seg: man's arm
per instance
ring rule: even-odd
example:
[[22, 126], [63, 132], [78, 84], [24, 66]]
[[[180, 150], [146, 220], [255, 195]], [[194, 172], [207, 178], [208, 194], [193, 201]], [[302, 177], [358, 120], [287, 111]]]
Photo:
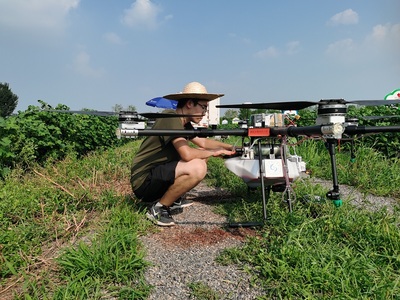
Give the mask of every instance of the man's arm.
[[195, 144], [202, 148], [210, 150], [222, 149], [229, 150], [229, 151], [234, 150], [234, 146], [233, 146], [229, 144], [218, 141], [213, 139], [207, 138], [199, 138], [197, 137], [191, 140], [194, 144]]
[[200, 147], [199, 149], [191, 147], [186, 139], [182, 138], [175, 138], [172, 143], [178, 152], [180, 156], [183, 161], [189, 161], [196, 158], [205, 159], [214, 156], [233, 155], [235, 152], [232, 145], [226, 144], [215, 140], [203, 141], [209, 139], [201, 138], [195, 138], [191, 140], [194, 144]]

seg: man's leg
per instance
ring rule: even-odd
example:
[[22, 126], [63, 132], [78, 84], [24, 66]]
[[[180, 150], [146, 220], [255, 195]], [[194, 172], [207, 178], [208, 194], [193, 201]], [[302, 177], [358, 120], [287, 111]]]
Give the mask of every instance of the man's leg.
[[163, 205], [168, 207], [172, 205], [179, 197], [183, 195], [197, 185], [203, 180], [206, 175], [207, 171], [207, 164], [205, 160], [201, 159], [194, 159], [188, 162], [179, 161], [176, 167], [175, 172], [175, 182], [170, 186], [166, 192], [158, 202]]

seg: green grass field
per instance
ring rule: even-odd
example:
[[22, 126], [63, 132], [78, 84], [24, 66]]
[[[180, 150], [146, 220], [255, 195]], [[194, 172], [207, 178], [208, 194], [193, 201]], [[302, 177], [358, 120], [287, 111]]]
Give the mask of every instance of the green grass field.
[[[81, 159], [71, 156], [60, 162], [49, 163], [44, 167], [32, 165], [28, 172], [16, 168], [0, 185], [0, 298], [7, 296], [11, 299], [128, 299], [146, 299], [152, 289], [144, 280], [144, 272], [148, 266], [143, 248], [137, 237], [157, 229], [147, 221], [143, 210], [130, 195], [129, 176], [131, 160], [141, 141], [133, 141], [122, 147], [89, 155]], [[217, 260], [222, 264], [238, 264], [250, 272], [254, 282], [265, 290], [265, 299], [400, 299], [400, 251], [399, 208], [394, 206], [393, 212], [361, 210], [354, 207], [344, 199], [344, 205], [338, 209], [328, 201], [300, 201], [310, 195], [324, 195], [327, 190], [304, 179], [293, 185], [297, 199], [290, 214], [279, 193], [274, 193], [268, 203], [268, 219], [263, 227], [257, 229], [257, 235], [248, 239], [244, 248], [226, 249]], [[386, 160], [370, 149], [357, 149], [357, 161], [350, 165], [348, 152], [340, 152], [337, 157], [340, 182], [356, 186], [363, 192], [395, 198], [400, 203], [400, 164], [398, 160]], [[261, 219], [260, 191], [248, 195], [246, 186], [241, 180], [224, 168], [222, 159], [210, 159], [208, 182], [229, 189], [238, 201], [217, 205], [215, 210], [233, 220], [243, 219]], [[330, 179], [329, 159], [323, 146], [309, 141], [296, 149], [316, 177]], [[198, 283], [193, 283], [190, 287], [196, 299], [217, 299], [215, 293]]]

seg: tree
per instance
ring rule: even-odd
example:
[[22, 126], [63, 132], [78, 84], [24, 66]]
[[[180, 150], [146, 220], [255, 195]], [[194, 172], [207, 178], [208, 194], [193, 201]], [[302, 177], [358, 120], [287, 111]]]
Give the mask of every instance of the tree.
[[127, 107], [127, 111], [136, 111], [136, 107], [134, 105], [130, 105]]
[[118, 113], [122, 111], [136, 111], [136, 107], [132, 105], [129, 105], [126, 109], [120, 104], [115, 104], [112, 108], [113, 112], [114, 112]]
[[239, 111], [235, 109], [229, 109], [225, 112], [224, 117], [225, 118], [229, 120], [232, 120], [233, 118], [238, 117], [239, 113]]
[[120, 104], [115, 104], [112, 108], [113, 112], [120, 113], [118, 112], [123, 111], [123, 106]]
[[9, 83], [0, 83], [0, 116], [2, 117], [6, 117], [11, 115], [15, 109], [18, 103], [18, 96], [13, 93], [9, 87]]

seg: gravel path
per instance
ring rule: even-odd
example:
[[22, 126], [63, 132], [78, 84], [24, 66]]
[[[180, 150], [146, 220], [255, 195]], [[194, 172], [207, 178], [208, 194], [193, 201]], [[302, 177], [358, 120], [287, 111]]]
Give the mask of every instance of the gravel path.
[[261, 290], [251, 284], [249, 274], [233, 265], [223, 266], [215, 262], [216, 257], [225, 248], [241, 246], [246, 235], [254, 235], [254, 229], [242, 229], [228, 230], [226, 218], [213, 212], [209, 201], [220, 201], [227, 198], [228, 194], [220, 190], [200, 184], [197, 188], [191, 191], [187, 198], [197, 198], [193, 205], [185, 209], [183, 213], [173, 216], [178, 225], [170, 228], [160, 228], [159, 232], [143, 237], [142, 241], [147, 249], [147, 260], [154, 264], [146, 271], [146, 281], [155, 287], [149, 299], [167, 299], [182, 300], [191, 299], [189, 285], [195, 283], [201, 283], [207, 286], [213, 291], [218, 293], [220, 299], [254, 299], [262, 294]]
[[[211, 290], [216, 291], [221, 299], [254, 299], [264, 294], [257, 286], [252, 285], [249, 275], [244, 271], [233, 265], [223, 266], [215, 262], [216, 257], [225, 248], [241, 246], [246, 236], [255, 234], [254, 230], [245, 228], [229, 229], [225, 217], [212, 212], [212, 202], [229, 201], [230, 193], [216, 188], [211, 188], [202, 183], [189, 193], [187, 197], [196, 199], [194, 205], [185, 209], [183, 213], [173, 216], [178, 225], [170, 228], [160, 228], [158, 232], [141, 238], [147, 250], [147, 260], [153, 264], [147, 271], [145, 277], [149, 284], [153, 285], [154, 289], [149, 299], [167, 299], [182, 300], [191, 299], [189, 285], [195, 283], [202, 283], [208, 286]], [[339, 185], [343, 201], [350, 201], [357, 206], [374, 210], [385, 207], [389, 210], [400, 203], [395, 199], [361, 194], [354, 187]], [[328, 189], [332, 189], [332, 183], [326, 180], [312, 179], [315, 184], [320, 184]]]

